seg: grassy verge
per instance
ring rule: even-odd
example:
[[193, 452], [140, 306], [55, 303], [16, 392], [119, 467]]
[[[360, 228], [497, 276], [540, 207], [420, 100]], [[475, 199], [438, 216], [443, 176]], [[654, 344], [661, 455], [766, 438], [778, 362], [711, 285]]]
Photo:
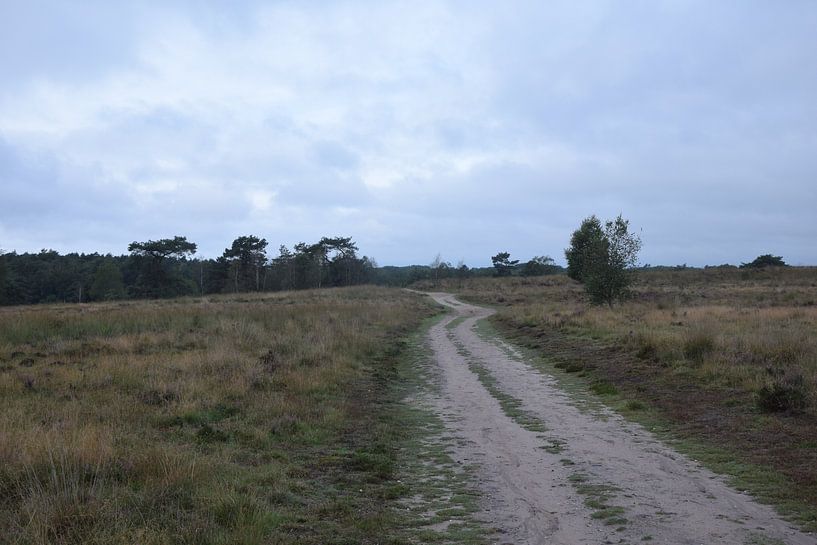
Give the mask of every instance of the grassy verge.
[[398, 456], [418, 421], [399, 428], [393, 419], [408, 415], [397, 408], [395, 385], [404, 366], [405, 337], [434, 311], [423, 298], [400, 291], [368, 288], [166, 301], [1, 309], [0, 327], [0, 535], [14, 543], [119, 543], [166, 544], [274, 543], [307, 544], [402, 542], [388, 537], [395, 528], [411, 526], [397, 505], [408, 489], [398, 481]]

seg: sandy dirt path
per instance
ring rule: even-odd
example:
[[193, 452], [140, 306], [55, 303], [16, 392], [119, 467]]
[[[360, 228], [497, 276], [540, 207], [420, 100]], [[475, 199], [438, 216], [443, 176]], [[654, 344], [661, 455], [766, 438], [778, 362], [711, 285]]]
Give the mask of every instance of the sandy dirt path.
[[[814, 536], [800, 532], [779, 518], [772, 509], [729, 487], [718, 477], [659, 442], [649, 432], [605, 409], [585, 411], [560, 389], [554, 379], [534, 369], [501, 340], [478, 336], [474, 324], [492, 313], [487, 309], [462, 303], [449, 294], [432, 293], [431, 298], [452, 310], [445, 318], [430, 329], [428, 340], [439, 375], [441, 392], [434, 404], [449, 430], [460, 442], [453, 455], [461, 463], [475, 465], [483, 501], [485, 522], [497, 529], [497, 542], [519, 544], [655, 543], [660, 544], [817, 544]], [[509, 400], [516, 412], [508, 411]]]

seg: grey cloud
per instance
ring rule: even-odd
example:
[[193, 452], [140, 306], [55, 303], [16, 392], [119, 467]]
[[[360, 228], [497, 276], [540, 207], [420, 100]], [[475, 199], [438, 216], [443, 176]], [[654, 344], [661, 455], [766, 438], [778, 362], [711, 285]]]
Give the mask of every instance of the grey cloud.
[[321, 141], [313, 144], [313, 155], [318, 164], [331, 168], [335, 168], [345, 170], [350, 170], [359, 165], [359, 159], [356, 154], [340, 143], [328, 141]]
[[133, 60], [134, 12], [123, 4], [116, 6], [111, 2], [97, 1], [77, 3], [73, 2], [46, 2], [35, 0], [4, 5], [0, 10], [0, 80], [7, 93], [10, 88], [20, 92], [19, 84], [33, 78], [66, 78], [75, 80], [91, 77], [97, 77], [126, 60]]
[[[448, 260], [486, 265], [494, 252], [504, 248], [521, 258], [547, 253], [559, 258], [572, 230], [588, 214], [629, 217], [645, 239], [643, 262], [697, 264], [746, 261], [759, 253], [776, 252], [796, 263], [817, 263], [817, 218], [811, 210], [817, 199], [817, 102], [816, 8], [812, 3], [607, 2], [428, 3], [405, 5], [361, 2], [295, 4], [158, 2], [125, 8], [95, 3], [67, 15], [65, 5], [45, 3], [36, 8], [3, 8], [13, 16], [0, 18], [0, 135], [0, 225], [23, 250], [72, 241], [104, 250], [128, 239], [187, 234], [206, 252], [219, 253], [234, 235], [256, 233], [278, 245], [332, 233], [353, 235], [381, 263], [429, 262], [439, 250]], [[24, 27], [49, 30], [27, 37]]]

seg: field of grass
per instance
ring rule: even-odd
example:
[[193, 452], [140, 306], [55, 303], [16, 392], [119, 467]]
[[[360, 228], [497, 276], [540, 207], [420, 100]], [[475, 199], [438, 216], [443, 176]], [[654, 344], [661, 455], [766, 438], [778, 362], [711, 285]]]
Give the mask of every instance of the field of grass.
[[329, 543], [382, 543], [383, 532], [395, 524], [392, 511], [395, 438], [393, 428], [380, 423], [380, 405], [389, 401], [393, 369], [409, 334], [436, 311], [422, 297], [397, 290], [368, 287], [338, 290], [106, 304], [0, 308], [0, 541], [25, 544], [133, 543], [146, 544]]
[[[433, 289], [455, 292], [472, 301], [497, 307], [494, 324], [507, 334], [541, 354], [563, 372], [584, 376], [593, 390], [605, 395], [619, 394], [631, 412], [650, 411], [670, 424], [675, 435], [727, 450], [720, 468], [745, 462], [783, 475], [775, 490], [760, 491], [762, 495], [779, 503], [798, 502], [817, 508], [817, 268], [746, 270], [717, 268], [704, 270], [638, 271], [631, 300], [612, 308], [589, 305], [580, 285], [562, 275], [531, 278], [448, 280]], [[817, 527], [817, 521], [800, 521], [811, 527]]]

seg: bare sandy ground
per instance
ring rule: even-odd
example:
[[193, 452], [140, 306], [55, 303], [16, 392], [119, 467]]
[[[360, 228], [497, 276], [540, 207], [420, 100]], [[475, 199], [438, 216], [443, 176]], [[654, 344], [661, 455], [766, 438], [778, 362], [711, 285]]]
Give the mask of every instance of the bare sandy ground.
[[[536, 370], [500, 341], [481, 338], [473, 329], [477, 321], [491, 314], [490, 310], [459, 302], [450, 294], [433, 293], [434, 300], [452, 309], [449, 315], [430, 330], [428, 339], [441, 380], [441, 394], [434, 404], [452, 434], [461, 439], [454, 455], [460, 463], [475, 464], [484, 502], [483, 519], [498, 531], [498, 542], [518, 544], [561, 544], [568, 545], [604, 543], [708, 544], [817, 544], [814, 536], [800, 532], [778, 517], [773, 510], [728, 487], [720, 478], [659, 442], [646, 429], [625, 421], [610, 411], [583, 411], [552, 379]], [[546, 431], [531, 431], [506, 414], [497, 398], [489, 392], [469, 365], [481, 365], [493, 378], [495, 388], [516, 400], [518, 408], [542, 423]], [[599, 517], [598, 506], [586, 507], [587, 488], [582, 496], [577, 488], [584, 483], [608, 494], [607, 505], [623, 508], [620, 517]], [[466, 318], [452, 327], [445, 327], [461, 316]], [[576, 483], [578, 474], [584, 482]]]

